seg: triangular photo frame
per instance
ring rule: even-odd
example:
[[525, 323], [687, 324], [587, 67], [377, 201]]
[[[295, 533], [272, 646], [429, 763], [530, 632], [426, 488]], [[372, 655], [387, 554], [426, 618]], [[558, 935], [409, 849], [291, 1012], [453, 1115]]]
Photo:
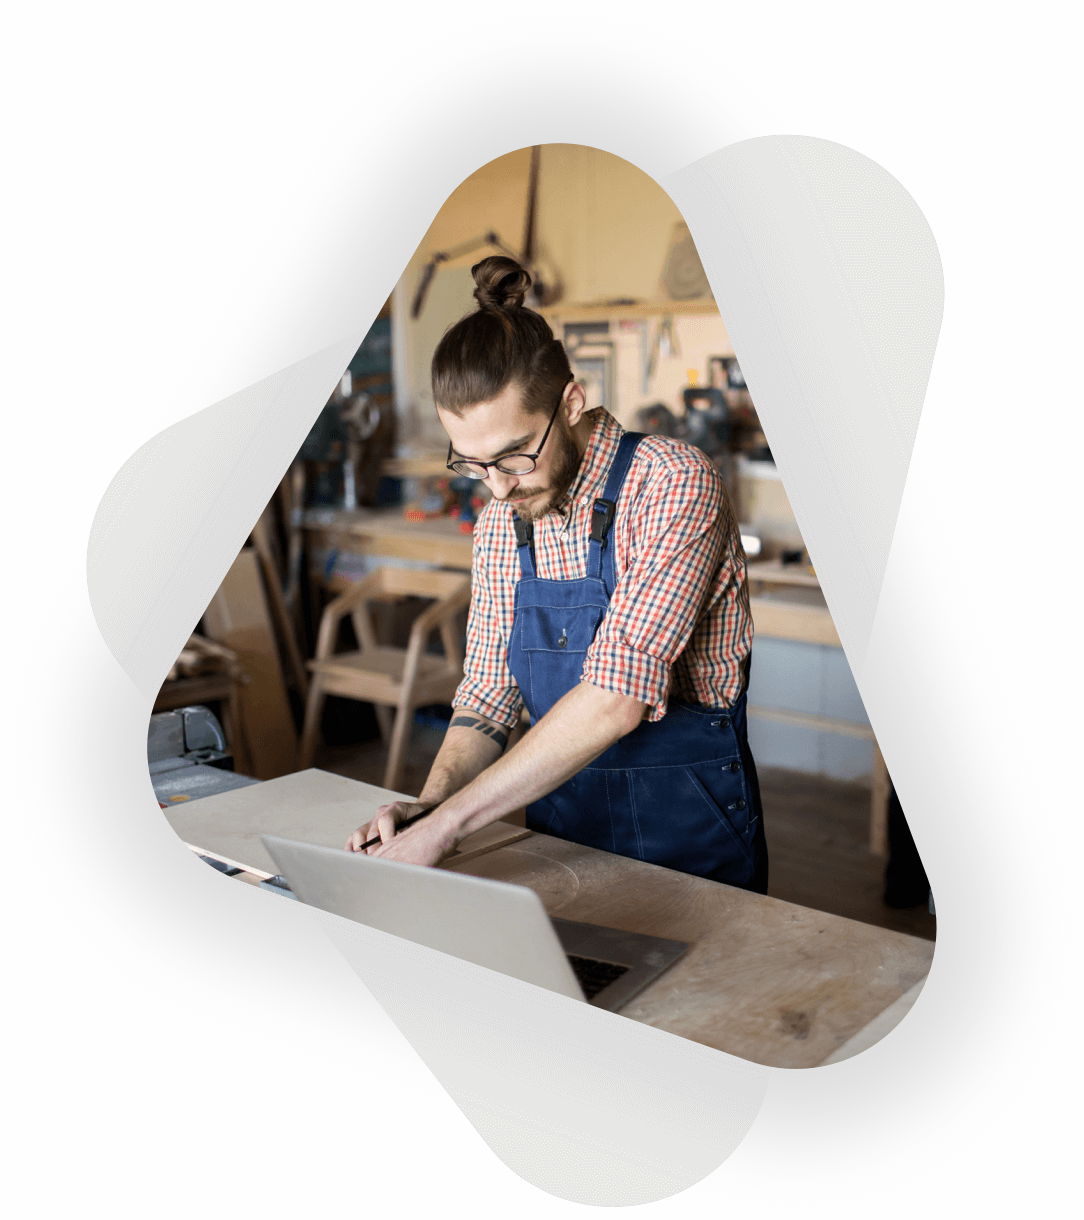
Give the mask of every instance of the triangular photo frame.
[[[428, 1088], [443, 1086], [502, 1161], [542, 1190], [582, 1203], [651, 1203], [708, 1178], [712, 1190], [813, 1191], [896, 1170], [932, 1151], [985, 1105], [1018, 1060], [1038, 1016], [1051, 953], [1050, 898], [1038, 843], [1020, 815], [1023, 798], [948, 571], [933, 501], [913, 452], [939, 332], [944, 285], [932, 232], [905, 187], [857, 150], [771, 128], [739, 81], [707, 76], [649, 38], [593, 23], [554, 20], [474, 37], [395, 85], [357, 123], [206, 360], [192, 369], [176, 416], [121, 469], [102, 502], [89, 544], [87, 582], [46, 666], [33, 727], [34, 793], [61, 871], [108, 935], [154, 970], [211, 998], [366, 1058], [378, 1046], [389, 1069]], [[797, 1072], [763, 1068], [573, 1004], [539, 1004], [528, 986], [344, 929], [320, 912], [255, 901], [208, 876], [154, 811], [145, 764], [146, 721], [155, 692], [441, 202], [473, 169], [513, 148], [561, 140], [613, 151], [655, 178], [683, 212], [758, 406], [846, 652], [938, 897], [939, 934], [933, 971], [912, 1014], [875, 1048], [828, 1068]], [[559, 61], [584, 87], [498, 105], [476, 58], [482, 51], [530, 78]], [[55, 729], [73, 718], [121, 726], [124, 748], [107, 756]], [[75, 810], [62, 780], [76, 765], [90, 796]], [[370, 165], [380, 163], [394, 190], [371, 189]], [[695, 116], [676, 130], [665, 111]], [[1011, 876], [1012, 916], [1000, 897]], [[486, 1058], [501, 1041], [500, 1072]]]

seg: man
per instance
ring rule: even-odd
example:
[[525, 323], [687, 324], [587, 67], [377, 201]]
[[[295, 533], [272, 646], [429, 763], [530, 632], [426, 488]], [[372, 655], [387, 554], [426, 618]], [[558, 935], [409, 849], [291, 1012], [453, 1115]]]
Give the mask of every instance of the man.
[[[488, 482], [494, 497], [476, 523], [472, 597], [464, 672], [447, 735], [417, 802], [396, 802], [351, 836], [347, 849], [379, 836], [371, 854], [410, 863], [436, 865], [467, 835], [525, 805], [531, 829], [766, 893], [767, 861], [756, 773], [745, 732], [745, 695], [752, 630], [740, 537], [720, 475], [699, 450], [672, 439], [625, 433], [605, 410], [587, 411], [584, 390], [573, 379], [564, 350], [541, 317], [521, 306], [530, 278], [512, 259], [489, 258], [473, 268], [480, 308], [448, 330], [433, 359], [434, 400], [450, 440], [449, 467]], [[525, 702], [533, 727], [510, 751], [503, 748]], [[397, 832], [397, 824], [425, 810], [428, 815]]]

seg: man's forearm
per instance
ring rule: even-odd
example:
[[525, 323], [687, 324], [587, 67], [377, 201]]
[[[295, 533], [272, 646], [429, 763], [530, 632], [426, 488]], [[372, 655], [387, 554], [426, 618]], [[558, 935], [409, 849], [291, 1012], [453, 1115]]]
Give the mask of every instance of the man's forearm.
[[452, 720], [417, 803], [435, 806], [448, 799], [467, 785], [499, 758], [504, 746], [501, 735], [508, 732], [493, 722], [472, 712], [455, 709]]
[[435, 815], [451, 829], [457, 841], [501, 817], [548, 794], [587, 765], [638, 724], [643, 714], [643, 704], [583, 682], [569, 692], [510, 750], [445, 798]]

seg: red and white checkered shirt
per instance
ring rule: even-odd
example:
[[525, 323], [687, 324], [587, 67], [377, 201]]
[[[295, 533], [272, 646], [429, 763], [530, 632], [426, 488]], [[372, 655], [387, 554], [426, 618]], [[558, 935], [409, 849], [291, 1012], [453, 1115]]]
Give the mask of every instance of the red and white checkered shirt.
[[[658, 721], [665, 715], [669, 697], [713, 707], [730, 706], [744, 690], [753, 630], [740, 532], [720, 473], [703, 453], [691, 445], [658, 435], [641, 440], [619, 497], [609, 537], [614, 549], [616, 586], [606, 614], [587, 653], [581, 677], [604, 689], [632, 697], [649, 706], [648, 720]], [[455, 707], [474, 711], [510, 728], [516, 723], [523, 702], [505, 655], [513, 623], [514, 594], [520, 571], [512, 518], [514, 504], [492, 500], [480, 514], [474, 533], [472, 592], [463, 680], [454, 699]], [[578, 475], [562, 506], [563, 516], [553, 511], [534, 524], [535, 564], [540, 579], [574, 580], [586, 576], [592, 504], [602, 493], [623, 429], [606, 410], [591, 411], [595, 424]]]

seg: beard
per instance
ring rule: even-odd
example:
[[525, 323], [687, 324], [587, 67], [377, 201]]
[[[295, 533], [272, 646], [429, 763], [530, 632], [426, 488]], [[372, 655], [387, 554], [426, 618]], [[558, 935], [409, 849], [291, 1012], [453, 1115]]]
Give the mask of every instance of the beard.
[[[506, 499], [513, 504], [520, 519], [526, 522], [533, 522], [558, 509], [574, 481], [582, 459], [571, 434], [562, 420], [560, 432], [551, 438], [551, 442], [556, 441], [559, 447], [552, 464], [549, 483], [544, 487], [520, 487]], [[520, 506], [519, 501], [544, 492], [537, 502], [529, 506]]]

